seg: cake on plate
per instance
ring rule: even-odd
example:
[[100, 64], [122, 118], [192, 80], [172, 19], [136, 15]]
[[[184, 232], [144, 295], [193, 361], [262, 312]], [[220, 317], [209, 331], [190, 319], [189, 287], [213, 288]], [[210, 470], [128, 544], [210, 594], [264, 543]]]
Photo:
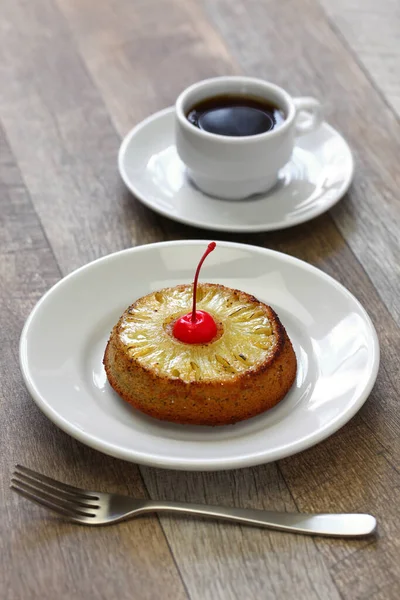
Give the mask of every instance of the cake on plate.
[[297, 364], [293, 347], [284, 327], [273, 309], [246, 292], [211, 283], [197, 284], [198, 272], [205, 257], [214, 247], [211, 243], [198, 268], [194, 284], [180, 285], [153, 292], [136, 300], [123, 314], [113, 329], [105, 351], [104, 363], [109, 383], [122, 398], [144, 413], [158, 419], [184, 424], [207, 425], [221, 425], [232, 424], [255, 416], [273, 407], [284, 398], [295, 380]]

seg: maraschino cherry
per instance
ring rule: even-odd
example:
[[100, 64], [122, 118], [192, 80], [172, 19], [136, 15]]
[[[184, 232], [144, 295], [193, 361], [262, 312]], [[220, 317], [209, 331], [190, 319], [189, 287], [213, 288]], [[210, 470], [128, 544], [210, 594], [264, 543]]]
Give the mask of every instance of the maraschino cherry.
[[209, 342], [214, 338], [217, 333], [217, 326], [212, 316], [207, 312], [200, 310], [196, 310], [196, 304], [197, 286], [200, 269], [205, 259], [216, 247], [216, 243], [214, 242], [209, 244], [198, 265], [195, 275], [193, 287], [193, 305], [192, 312], [180, 317], [175, 323], [173, 327], [173, 335], [179, 340], [185, 343], [192, 344], [204, 344]]

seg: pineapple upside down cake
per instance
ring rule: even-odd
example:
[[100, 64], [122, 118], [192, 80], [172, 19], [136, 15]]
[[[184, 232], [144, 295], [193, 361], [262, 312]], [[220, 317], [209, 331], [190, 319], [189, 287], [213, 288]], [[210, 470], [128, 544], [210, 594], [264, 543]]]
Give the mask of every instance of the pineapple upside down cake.
[[104, 356], [104, 363], [109, 383], [122, 398], [144, 413], [156, 418], [183, 424], [218, 425], [232, 424], [257, 415], [271, 408], [284, 398], [294, 382], [297, 365], [294, 350], [284, 327], [273, 309], [245, 292], [210, 283], [197, 284], [199, 272], [204, 259], [216, 246], [212, 242], [198, 264], [194, 284], [175, 286], [151, 293], [139, 299], [126, 310], [112, 331]]

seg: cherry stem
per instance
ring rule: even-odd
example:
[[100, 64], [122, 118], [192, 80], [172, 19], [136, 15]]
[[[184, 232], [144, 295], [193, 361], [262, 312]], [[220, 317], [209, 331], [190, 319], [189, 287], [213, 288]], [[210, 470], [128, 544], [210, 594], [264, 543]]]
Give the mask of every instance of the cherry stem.
[[216, 246], [216, 242], [211, 242], [208, 246], [201, 259], [197, 267], [194, 280], [193, 289], [193, 304], [191, 320], [193, 323], [196, 322], [196, 304], [197, 288], [199, 273], [203, 263], [206, 257], [214, 250]]

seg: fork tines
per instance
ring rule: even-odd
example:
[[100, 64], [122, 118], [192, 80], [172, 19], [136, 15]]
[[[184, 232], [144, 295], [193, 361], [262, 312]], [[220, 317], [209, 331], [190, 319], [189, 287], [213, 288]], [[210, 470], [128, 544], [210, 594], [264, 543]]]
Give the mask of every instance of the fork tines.
[[95, 517], [94, 511], [99, 508], [98, 502], [99, 497], [89, 494], [84, 490], [60, 482], [20, 465], [16, 465], [11, 482], [11, 489], [29, 500], [45, 507], [75, 522], [80, 522], [89, 517]]

